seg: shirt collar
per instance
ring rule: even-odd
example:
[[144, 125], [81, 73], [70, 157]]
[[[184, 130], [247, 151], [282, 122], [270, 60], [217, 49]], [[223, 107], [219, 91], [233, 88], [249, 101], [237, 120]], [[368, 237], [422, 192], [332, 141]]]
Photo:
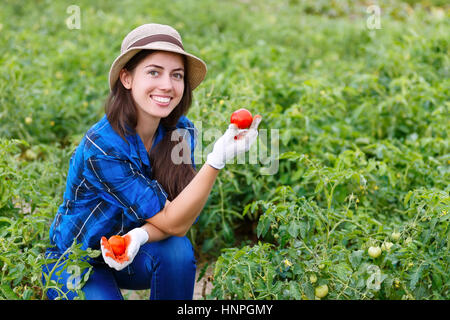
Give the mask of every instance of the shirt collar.
[[[132, 158], [139, 159], [141, 160], [143, 164], [150, 167], [149, 156], [142, 140], [139, 135], [136, 133], [126, 137], [131, 146], [130, 150], [130, 154]], [[156, 135], [151, 148], [152, 150], [156, 145], [156, 144], [160, 142], [163, 137], [165, 133], [164, 127], [160, 123], [157, 128]]]

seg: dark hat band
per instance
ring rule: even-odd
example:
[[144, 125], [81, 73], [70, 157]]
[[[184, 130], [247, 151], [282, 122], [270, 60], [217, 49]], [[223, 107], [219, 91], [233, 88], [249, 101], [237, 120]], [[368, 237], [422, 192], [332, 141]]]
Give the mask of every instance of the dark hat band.
[[168, 42], [176, 45], [182, 49], [183, 50], [184, 50], [183, 46], [181, 42], [175, 38], [166, 34], [156, 34], [154, 35], [148, 36], [141, 39], [128, 46], [127, 50], [133, 47], [136, 47], [143, 46], [150, 43], [160, 41]]

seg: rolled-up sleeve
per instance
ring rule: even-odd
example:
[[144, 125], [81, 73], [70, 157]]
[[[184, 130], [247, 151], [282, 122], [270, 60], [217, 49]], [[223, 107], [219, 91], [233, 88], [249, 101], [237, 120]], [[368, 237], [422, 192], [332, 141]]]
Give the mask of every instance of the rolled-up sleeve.
[[167, 194], [156, 180], [152, 180], [147, 177], [135, 166], [128, 160], [121, 159], [107, 155], [95, 155], [88, 158], [85, 162], [85, 166], [84, 175], [87, 181], [93, 186], [100, 197], [109, 203], [115, 205], [124, 209], [124, 213], [132, 220], [142, 220], [149, 219], [162, 210], [166, 202]]

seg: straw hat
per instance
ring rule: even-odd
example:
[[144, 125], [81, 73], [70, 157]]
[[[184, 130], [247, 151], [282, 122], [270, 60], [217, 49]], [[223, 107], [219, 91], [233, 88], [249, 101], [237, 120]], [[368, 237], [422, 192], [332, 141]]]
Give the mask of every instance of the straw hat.
[[181, 54], [187, 56], [188, 80], [193, 91], [203, 80], [207, 71], [206, 63], [199, 58], [189, 53], [184, 50], [181, 37], [175, 29], [168, 25], [156, 24], [151, 24], [145, 24], [138, 27], [131, 31], [124, 39], [121, 46], [121, 53], [114, 61], [110, 69], [109, 76], [109, 86], [111, 91], [119, 76], [120, 71], [133, 56], [143, 49], [159, 50], [172, 52]]

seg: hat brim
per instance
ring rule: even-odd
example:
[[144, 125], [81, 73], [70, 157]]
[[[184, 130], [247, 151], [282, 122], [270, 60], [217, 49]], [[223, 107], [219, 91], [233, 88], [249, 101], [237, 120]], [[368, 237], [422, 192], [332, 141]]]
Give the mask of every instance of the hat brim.
[[124, 52], [116, 58], [111, 66], [109, 74], [109, 85], [111, 92], [119, 76], [120, 72], [129, 60], [141, 50], [149, 50], [166, 51], [181, 54], [186, 56], [188, 75], [188, 80], [193, 91], [204, 79], [207, 72], [207, 68], [205, 62], [199, 58], [183, 50], [179, 47], [173, 44], [165, 42], [151, 42], [153, 43], [138, 47], [134, 47]]

